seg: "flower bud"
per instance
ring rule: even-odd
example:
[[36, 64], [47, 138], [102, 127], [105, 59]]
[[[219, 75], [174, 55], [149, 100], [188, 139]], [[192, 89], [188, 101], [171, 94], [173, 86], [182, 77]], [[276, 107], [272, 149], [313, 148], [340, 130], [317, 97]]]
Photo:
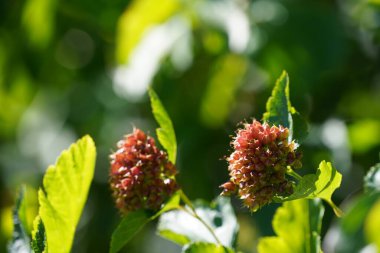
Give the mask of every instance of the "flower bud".
[[168, 159], [167, 154], [156, 146], [153, 138], [147, 135], [142, 131], [135, 128], [132, 134], [125, 135], [125, 138], [117, 143], [118, 150], [111, 155], [110, 184], [113, 196], [117, 207], [123, 214], [140, 209], [146, 209], [155, 211], [159, 209], [165, 200], [167, 199], [179, 188], [175, 179], [177, 172], [176, 168]]
[[230, 181], [220, 186], [223, 190], [222, 195], [230, 195], [235, 192], [242, 200], [245, 206], [254, 211], [271, 202], [273, 197], [290, 195], [293, 191], [293, 183], [286, 178], [287, 165], [295, 169], [301, 168], [301, 153], [295, 149], [299, 146], [293, 141], [289, 143], [288, 139], [290, 130], [282, 126], [270, 126], [266, 123], [262, 124], [258, 121], [254, 120], [251, 124], [244, 124], [244, 128], [238, 130], [236, 135], [231, 144], [234, 149], [233, 153], [227, 158], [229, 165], [228, 169], [230, 177]]

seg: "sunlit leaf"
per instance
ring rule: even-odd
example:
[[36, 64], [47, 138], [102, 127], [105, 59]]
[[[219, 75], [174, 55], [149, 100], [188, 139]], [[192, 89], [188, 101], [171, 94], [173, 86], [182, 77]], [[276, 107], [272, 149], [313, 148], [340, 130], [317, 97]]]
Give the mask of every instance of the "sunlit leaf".
[[277, 80], [272, 92], [271, 96], [268, 100], [266, 106], [266, 111], [263, 116], [263, 120], [268, 122], [270, 124], [277, 125], [281, 125], [285, 127], [289, 128], [289, 140], [296, 139], [300, 142], [307, 134], [307, 126], [306, 121], [302, 118], [291, 104], [290, 100], [289, 83], [289, 77], [286, 71], [283, 71], [281, 75]]
[[176, 161], [177, 146], [176, 142], [176, 138], [172, 122], [164, 107], [156, 94], [153, 89], [149, 89], [149, 93], [151, 104], [153, 114], [160, 127], [157, 130], [157, 136], [161, 144], [167, 151], [169, 159], [174, 165]]
[[355, 153], [365, 154], [366, 153], [380, 144], [380, 120], [372, 119], [362, 119], [349, 125], [348, 126], [348, 132], [349, 142], [351, 150]]
[[128, 213], [122, 220], [118, 226], [113, 233], [111, 240], [110, 253], [115, 253], [121, 250], [136, 233], [138, 233], [148, 222], [153, 220], [158, 217], [165, 212], [169, 211], [178, 207], [180, 202], [180, 197], [179, 192], [176, 192], [165, 204], [156, 214], [152, 215], [148, 212], [144, 210], [132, 212]]
[[294, 190], [294, 193], [291, 195], [282, 199], [282, 201], [297, 200], [295, 199], [307, 198], [311, 199], [316, 198], [320, 198], [324, 200], [330, 204], [337, 216], [341, 217], [342, 213], [341, 210], [333, 203], [331, 199], [332, 195], [336, 189], [340, 187], [342, 176], [329, 162], [322, 161], [319, 166], [317, 170], [316, 174], [310, 174], [303, 176], [301, 180], [298, 183]]
[[[176, 210], [163, 214], [160, 218], [157, 230], [160, 235], [166, 239], [171, 240], [180, 245], [183, 245], [189, 242], [198, 242], [198, 241], [215, 243], [215, 239], [207, 228], [198, 220], [183, 210]], [[216, 235], [223, 245], [230, 247], [234, 246], [236, 240], [238, 229], [238, 224], [232, 207], [228, 198], [218, 197], [211, 205], [201, 202], [195, 203], [195, 209], [197, 213], [214, 231]]]
[[247, 60], [243, 57], [232, 54], [229, 54], [222, 58], [216, 63], [216, 67], [208, 84], [206, 91], [202, 100], [200, 115], [203, 123], [210, 127], [218, 127], [223, 124], [229, 115], [235, 101], [235, 93], [242, 81], [247, 69], [248, 64]]
[[161, 0], [159, 4], [153, 0], [133, 0], [120, 18], [118, 23], [117, 40], [116, 57], [119, 63], [124, 63], [128, 62], [129, 57], [133, 50], [141, 40], [148, 29], [155, 25], [162, 23], [172, 16], [180, 7], [180, 0]]
[[276, 212], [272, 222], [274, 231], [277, 236], [261, 238], [258, 245], [258, 253], [271, 253], [275, 252], [288, 253], [321, 253], [321, 239], [320, 235], [323, 213], [324, 215], [324, 208], [320, 201], [316, 199], [312, 200], [302, 199], [283, 203], [283, 204]]
[[94, 172], [96, 152], [94, 142], [89, 136], [85, 136], [66, 150], [62, 152], [55, 165], [48, 168], [43, 179], [43, 188], [39, 190], [39, 201], [40, 205], [39, 214], [45, 229], [48, 252], [61, 252], [63, 253], [70, 252], [76, 227], [79, 221], [88, 193]]
[[57, 0], [27, 0], [25, 3], [22, 15], [22, 24], [25, 30], [29, 40], [34, 47], [41, 48], [45, 48], [50, 41], [54, 31], [56, 9], [58, 2]]
[[378, 253], [380, 250], [380, 235], [379, 231], [380, 225], [380, 197], [375, 204], [372, 207], [367, 216], [365, 221], [364, 228], [365, 233], [368, 243], [373, 243], [376, 245]]
[[26, 231], [28, 235], [30, 235], [32, 230], [33, 230], [33, 224], [34, 220], [38, 213], [38, 206], [37, 191], [33, 188], [29, 186], [25, 186], [24, 189], [23, 200], [21, 204], [19, 212], [20, 218]]
[[235, 251], [233, 249], [210, 243], [198, 242], [187, 245], [183, 248], [182, 253], [234, 253]]
[[26, 218], [23, 214], [23, 212], [20, 213], [20, 209], [24, 200], [25, 189], [23, 186], [20, 190], [20, 192], [16, 202], [16, 205], [13, 211], [13, 223], [14, 227], [13, 231], [12, 240], [8, 246], [8, 252], [10, 253], [14, 253], [25, 252], [23, 253], [31, 252], [30, 245], [30, 240], [26, 232], [24, 224], [26, 223], [25, 218]]

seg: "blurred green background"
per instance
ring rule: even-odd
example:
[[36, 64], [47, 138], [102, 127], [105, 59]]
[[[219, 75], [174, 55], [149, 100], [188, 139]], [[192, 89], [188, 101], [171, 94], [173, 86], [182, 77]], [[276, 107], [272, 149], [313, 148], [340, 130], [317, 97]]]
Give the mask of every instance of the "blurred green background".
[[[253, 118], [260, 119], [275, 81], [283, 69], [288, 71], [291, 84], [290, 90], [292, 103], [310, 123], [310, 134], [302, 144], [304, 171], [314, 170], [322, 159], [330, 160], [343, 175], [343, 183], [335, 198], [336, 202], [345, 204], [362, 189], [362, 177], [371, 165], [379, 161], [380, 139], [380, 66], [379, 52], [380, 32], [380, 0], [160, 0], [109, 1], [71, 0], [16, 0], [0, 2], [0, 247], [2, 252], [12, 232], [11, 211], [17, 190], [21, 184], [29, 184], [33, 202], [33, 190], [40, 186], [44, 171], [69, 144], [85, 134], [90, 134], [96, 142], [98, 153], [96, 171], [89, 198], [76, 235], [73, 252], [107, 252], [111, 234], [120, 219], [111, 199], [108, 184], [109, 154], [115, 149], [117, 141], [136, 126], [154, 135], [157, 126], [154, 122], [146, 92], [148, 85], [153, 85], [172, 118], [177, 136], [179, 150], [177, 164], [180, 171], [178, 179], [190, 198], [211, 200], [220, 193], [219, 185], [227, 180], [227, 164], [224, 158], [231, 150], [229, 143], [238, 123]], [[257, 238], [272, 234], [271, 221], [276, 205], [271, 205], [252, 215], [237, 201], [233, 200], [241, 226], [239, 248], [245, 252], [256, 252]], [[180, 248], [155, 236], [154, 223], [147, 227], [126, 247], [124, 252], [163, 253], [179, 252]], [[323, 230], [324, 235], [334, 220], [331, 209], [326, 207]], [[327, 236], [324, 244], [325, 252], [329, 252], [334, 236]]]

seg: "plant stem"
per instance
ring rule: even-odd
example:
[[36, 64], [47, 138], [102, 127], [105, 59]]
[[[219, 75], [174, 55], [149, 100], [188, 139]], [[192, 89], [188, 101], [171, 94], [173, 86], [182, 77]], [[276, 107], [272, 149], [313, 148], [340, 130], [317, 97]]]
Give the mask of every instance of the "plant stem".
[[342, 210], [338, 207], [336, 206], [334, 202], [330, 200], [330, 201], [327, 200], [328, 203], [332, 208], [334, 212], [337, 217], [342, 217], [344, 214]]
[[298, 180], [301, 180], [302, 178], [299, 174], [294, 171], [289, 165], [287, 168], [287, 169], [286, 173], [291, 176]]
[[190, 208], [191, 212], [185, 207], [181, 206], [179, 208], [195, 218], [201, 222], [211, 234], [214, 238], [216, 242], [220, 245], [222, 245], [222, 244], [216, 235], [215, 232], [212, 227], [209, 226], [196, 212], [195, 208], [192, 203], [182, 190], [181, 189], [180, 194], [181, 198], [186, 205]]

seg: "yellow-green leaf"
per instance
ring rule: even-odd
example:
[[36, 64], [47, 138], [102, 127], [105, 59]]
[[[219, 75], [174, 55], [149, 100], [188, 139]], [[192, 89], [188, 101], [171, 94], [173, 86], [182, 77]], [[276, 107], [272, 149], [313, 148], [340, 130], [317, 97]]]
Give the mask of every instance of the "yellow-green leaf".
[[288, 253], [321, 253], [321, 239], [320, 235], [323, 213], [324, 215], [324, 209], [320, 200], [316, 199], [313, 200], [301, 199], [283, 203], [283, 204], [276, 212], [272, 222], [274, 230], [277, 236], [267, 237], [260, 239], [258, 246], [258, 253], [271, 253], [275, 252]]
[[177, 146], [176, 142], [176, 138], [172, 122], [169, 116], [157, 95], [154, 90], [150, 88], [149, 93], [151, 104], [153, 114], [160, 127], [156, 130], [158, 139], [163, 147], [165, 148], [168, 154], [169, 159], [174, 165], [176, 161]]
[[219, 245], [211, 243], [199, 242], [195, 242], [197, 243], [192, 243], [188, 245], [187, 245], [183, 248], [182, 253], [234, 253], [235, 251], [233, 249], [229, 248]]
[[329, 203], [338, 217], [342, 216], [342, 212], [332, 201], [331, 197], [335, 190], [340, 187], [342, 176], [332, 165], [330, 162], [322, 161], [319, 166], [317, 170], [316, 174], [309, 174], [302, 177], [295, 188], [293, 194], [287, 197], [281, 199], [281, 201], [286, 201], [304, 198], [312, 199], [315, 198], [320, 198], [324, 200]]
[[66, 150], [62, 152], [55, 165], [48, 168], [43, 179], [43, 187], [39, 191], [39, 215], [42, 221], [45, 231], [48, 252], [57, 253], [66, 253], [70, 252], [75, 232], [76, 227], [79, 221], [88, 193], [94, 172], [96, 153], [94, 142], [89, 136], [85, 136]]
[[145, 32], [152, 26], [162, 23], [172, 16], [179, 8], [180, 6], [179, 0], [160, 0], [159, 4], [154, 0], [133, 0], [120, 18], [118, 23], [116, 55], [117, 60], [120, 64], [127, 63], [130, 55], [134, 49], [141, 40]]

